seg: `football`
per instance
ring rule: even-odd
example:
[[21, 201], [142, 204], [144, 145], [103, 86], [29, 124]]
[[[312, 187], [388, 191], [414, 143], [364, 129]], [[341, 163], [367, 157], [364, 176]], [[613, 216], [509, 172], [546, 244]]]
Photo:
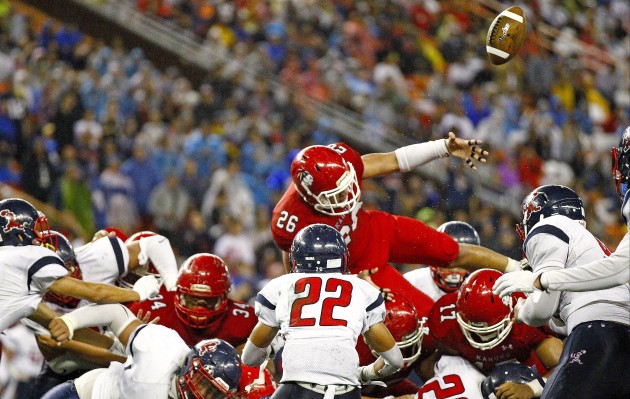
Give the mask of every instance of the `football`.
[[525, 40], [527, 27], [526, 20], [523, 10], [519, 7], [514, 6], [502, 11], [493, 21], [488, 31], [486, 41], [486, 51], [491, 62], [495, 65], [501, 65], [506, 63], [512, 59], [520, 50]]

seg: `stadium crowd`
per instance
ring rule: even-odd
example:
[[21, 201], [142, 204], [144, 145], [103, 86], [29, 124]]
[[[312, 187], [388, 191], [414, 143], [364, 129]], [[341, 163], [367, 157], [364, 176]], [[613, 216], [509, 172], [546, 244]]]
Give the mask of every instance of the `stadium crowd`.
[[[24, 4], [0, 1], [0, 192], [11, 186], [39, 203], [49, 205], [76, 222], [64, 225], [64, 232], [78, 244], [105, 226], [114, 226], [127, 234], [148, 229], [168, 238], [179, 261], [201, 252], [211, 252], [226, 261], [232, 281], [231, 299], [251, 302], [267, 281], [284, 274], [281, 254], [270, 231], [271, 212], [291, 180], [288, 167], [299, 150], [311, 144], [327, 144], [344, 140], [325, 117], [315, 118], [303, 111], [290, 93], [296, 91], [342, 108], [364, 121], [378, 135], [399, 134], [420, 142], [444, 138], [450, 130], [465, 139], [481, 138], [490, 146], [489, 164], [479, 166], [480, 175], [498, 189], [519, 197], [544, 183], [570, 185], [584, 201], [588, 229], [613, 249], [627, 230], [619, 214], [617, 196], [610, 184], [610, 148], [630, 121], [630, 6], [622, 1], [528, 1], [527, 14], [562, 32], [547, 48], [534, 32], [522, 52], [508, 67], [493, 68], [485, 58], [483, 43], [488, 22], [471, 11], [464, 1], [381, 1], [277, 2], [210, 0], [130, 0], [138, 10], [156, 17], [173, 29], [191, 30], [201, 41], [220, 43], [234, 58], [196, 85], [175, 65], [162, 71], [151, 63], [140, 48], [125, 48], [120, 38], [109, 42], [82, 33], [76, 26], [56, 20]], [[451, 159], [439, 162], [447, 171], [445, 180], [430, 179], [414, 173], [388, 175], [362, 182], [363, 209], [375, 209], [419, 219], [434, 228], [451, 219], [468, 223], [478, 231], [482, 245], [515, 259], [522, 258], [521, 242], [514, 229], [518, 216], [484, 203], [473, 195], [474, 181], [462, 162]], [[570, 38], [575, 38], [611, 53], [612, 62], [593, 69]], [[252, 80], [239, 73], [239, 62], [267, 72]], [[268, 78], [280, 81], [284, 90], [272, 90]]]
[[[175, 66], [162, 72], [154, 67], [139, 48], [124, 49], [120, 40], [108, 43], [83, 35], [75, 26], [9, 9], [3, 17], [2, 50], [2, 181], [19, 187], [36, 198], [73, 213], [85, 231], [93, 231], [112, 224], [128, 232], [151, 228], [173, 239], [181, 256], [216, 248], [246, 281], [277, 273], [277, 256], [268, 231], [269, 213], [287, 183], [288, 167], [296, 150], [310, 144], [326, 144], [339, 140], [326, 119], [307, 120], [285, 92], [272, 92], [265, 80], [242, 82], [230, 64], [196, 88]], [[589, 205], [589, 228], [613, 247], [623, 231], [609, 184], [608, 146], [597, 142], [628, 124], [628, 68], [599, 69], [595, 74], [583, 66], [575, 52], [566, 52], [558, 42], [553, 53], [531, 42], [510, 68], [491, 68], [484, 58], [481, 36], [486, 23], [480, 18], [458, 11], [457, 4], [379, 2], [311, 4], [296, 9], [291, 1], [282, 7], [251, 2], [172, 2], [167, 13], [150, 0], [137, 6], [171, 20], [206, 39], [222, 42], [241, 62], [269, 67], [282, 83], [324, 101], [331, 101], [356, 112], [378, 130], [393, 130], [422, 141], [443, 137], [449, 129], [464, 137], [480, 137], [490, 144], [493, 155], [482, 174], [503, 188], [520, 194], [548, 181], [574, 186]], [[457, 172], [455, 163], [445, 182], [390, 176], [364, 189], [365, 205], [419, 218], [436, 226], [449, 219], [465, 220], [477, 227], [483, 241], [499, 252], [518, 257], [518, 240], [513, 231], [514, 217], [469, 198], [473, 183]], [[608, 49], [623, 59], [628, 27], [622, 24], [627, 9], [617, 2], [604, 2], [591, 10], [590, 20], [579, 19], [580, 9], [562, 8], [564, 15], [535, 1], [529, 10], [557, 28], [580, 29], [580, 38], [594, 43], [607, 42]], [[616, 9], [619, 23], [603, 24], [600, 14]]]

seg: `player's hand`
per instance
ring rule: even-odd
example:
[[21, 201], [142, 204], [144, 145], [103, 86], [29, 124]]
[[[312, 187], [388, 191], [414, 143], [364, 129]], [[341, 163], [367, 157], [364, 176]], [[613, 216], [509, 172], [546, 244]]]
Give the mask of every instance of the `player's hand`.
[[159, 292], [160, 284], [158, 280], [152, 275], [147, 275], [149, 276], [144, 276], [137, 280], [133, 286], [133, 290], [137, 292], [140, 297], [139, 301], [141, 302], [149, 298], [156, 296]]
[[475, 160], [483, 163], [487, 162], [486, 157], [490, 154], [481, 147], [482, 141], [474, 139], [467, 140], [459, 138], [452, 132], [449, 132], [446, 142], [447, 148], [450, 154], [463, 160], [464, 160], [467, 166], [476, 171]]
[[94, 235], [92, 241], [93, 242], [101, 238], [106, 237], [112, 238], [117, 236], [116, 235], [115, 232], [109, 232], [106, 230], [98, 230]]
[[534, 281], [536, 277], [532, 272], [522, 270], [520, 271], [516, 271], [504, 274], [497, 279], [493, 287], [493, 293], [502, 297], [509, 295], [515, 292], [519, 292], [530, 293], [534, 291]]
[[528, 385], [524, 384], [519, 384], [511, 382], [507, 382], [498, 387], [495, 394], [498, 399], [530, 399], [534, 397], [534, 392]]
[[159, 322], [160, 318], [159, 316], [155, 317], [152, 321], [150, 318], [151, 316], [151, 312], [147, 311], [145, 315], [143, 315], [143, 310], [139, 309], [137, 314], [136, 317], [144, 324], [156, 324]]
[[391, 290], [392, 289], [386, 288], [382, 288], [375, 284], [372, 279], [371, 275], [377, 272], [379, 268], [369, 269], [363, 270], [357, 274], [358, 277], [366, 281], [379, 290], [384, 299], [388, 301], [393, 299], [394, 295]]
[[56, 316], [50, 323], [48, 327], [52, 338], [57, 342], [57, 346], [60, 346], [62, 342], [64, 342], [72, 338], [72, 332], [69, 327], [62, 318]]

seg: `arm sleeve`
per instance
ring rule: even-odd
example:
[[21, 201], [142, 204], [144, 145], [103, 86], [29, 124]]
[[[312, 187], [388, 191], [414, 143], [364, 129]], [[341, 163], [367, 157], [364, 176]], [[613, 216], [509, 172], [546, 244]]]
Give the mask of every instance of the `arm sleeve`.
[[[568, 243], [554, 235], [545, 233], [540, 233], [534, 234], [535, 230], [526, 241], [525, 246], [525, 251], [535, 274], [548, 271], [563, 269], [568, 253]], [[550, 292], [537, 291], [530, 295], [527, 299], [522, 307], [518, 316], [523, 322], [531, 326], [540, 326], [546, 323], [552, 316], [558, 305], [560, 297], [560, 292]]]
[[42, 293], [48, 290], [53, 283], [58, 279], [67, 275], [68, 275], [68, 270], [64, 267], [63, 262], [58, 256], [51, 254], [52, 255], [42, 257], [33, 263], [28, 270], [28, 277], [27, 282], [29, 291], [33, 291]]
[[551, 292], [549, 293], [537, 290], [528, 297], [520, 311], [518, 318], [528, 325], [536, 327], [541, 326], [547, 322], [552, 316], [558, 305], [560, 296], [560, 292]]
[[108, 326], [111, 330], [117, 336], [133, 321], [137, 319], [128, 308], [120, 304], [107, 304], [101, 305], [91, 304], [76, 310], [61, 317], [71, 330], [75, 331], [82, 328], [96, 326]]
[[606, 289], [624, 284], [630, 281], [630, 233], [626, 233], [619, 244], [615, 252], [606, 258], [599, 260], [570, 269], [556, 270], [541, 274], [541, 284], [549, 290], [556, 291], [566, 291], [579, 292]]
[[257, 294], [255, 302], [255, 313], [261, 323], [271, 327], [280, 327], [276, 313], [276, 307], [279, 297], [279, 293], [276, 288], [276, 280], [272, 280]]
[[138, 260], [140, 264], [145, 264], [150, 260], [158, 271], [164, 282], [165, 287], [170, 291], [175, 290], [176, 286], [178, 271], [176, 258], [168, 239], [161, 235], [153, 235], [155, 236], [144, 237], [139, 240], [140, 252], [138, 256]]
[[367, 283], [362, 280], [360, 280], [368, 291], [367, 299], [366, 314], [366, 319], [361, 334], [365, 333], [369, 328], [378, 323], [383, 322], [386, 314], [386, 310], [384, 300], [379, 291]]

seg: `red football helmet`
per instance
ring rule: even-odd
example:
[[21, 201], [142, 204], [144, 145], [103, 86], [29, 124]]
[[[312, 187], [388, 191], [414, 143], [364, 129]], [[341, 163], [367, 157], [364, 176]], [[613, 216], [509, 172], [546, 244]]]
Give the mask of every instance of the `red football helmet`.
[[[131, 289], [138, 279], [144, 276], [151, 275], [155, 276], [159, 281], [161, 277], [160, 274], [150, 260], [146, 260], [148, 261], [132, 271], [129, 271], [126, 275], [119, 279], [119, 285]], [[140, 240], [142, 238], [158, 235], [156, 233], [149, 231], [141, 231], [131, 235], [125, 240], [125, 244]]]
[[185, 261], [181, 268], [177, 283], [177, 290], [175, 298], [175, 307], [177, 316], [188, 326], [201, 329], [209, 327], [224, 316], [228, 306], [227, 297], [231, 287], [231, 280], [227, 266], [221, 258], [215, 255], [207, 253], [201, 253], [192, 256]]
[[338, 151], [328, 146], [316, 145], [305, 148], [299, 152], [292, 162], [290, 171], [295, 188], [304, 200], [320, 212], [329, 215], [341, 215], [349, 213], [355, 208], [359, 200], [361, 192], [355, 171], [351, 163], [347, 162]]
[[241, 364], [241, 370], [242, 372], [239, 387], [239, 399], [261, 399], [270, 396], [275, 392], [276, 384], [273, 380], [270, 372], [266, 368], [266, 360], [261, 366], [255, 367]]
[[514, 294], [510, 297], [501, 298], [493, 293], [492, 289], [496, 281], [503, 273], [490, 269], [480, 269], [470, 274], [460, 288], [456, 303], [457, 315], [457, 320], [463, 333], [471, 346], [483, 350], [487, 350], [493, 348], [505, 339], [511, 331], [514, 320], [513, 308], [519, 296], [523, 298], [523, 294]]
[[[404, 368], [409, 367], [417, 360], [421, 353], [423, 337], [429, 332], [425, 326], [426, 318], [419, 319], [417, 312], [413, 304], [404, 297], [400, 295], [396, 295], [392, 300], [385, 302], [386, 312], [384, 323], [394, 338], [403, 355], [404, 364]], [[372, 349], [372, 353], [375, 359], [379, 357], [378, 353]]]

